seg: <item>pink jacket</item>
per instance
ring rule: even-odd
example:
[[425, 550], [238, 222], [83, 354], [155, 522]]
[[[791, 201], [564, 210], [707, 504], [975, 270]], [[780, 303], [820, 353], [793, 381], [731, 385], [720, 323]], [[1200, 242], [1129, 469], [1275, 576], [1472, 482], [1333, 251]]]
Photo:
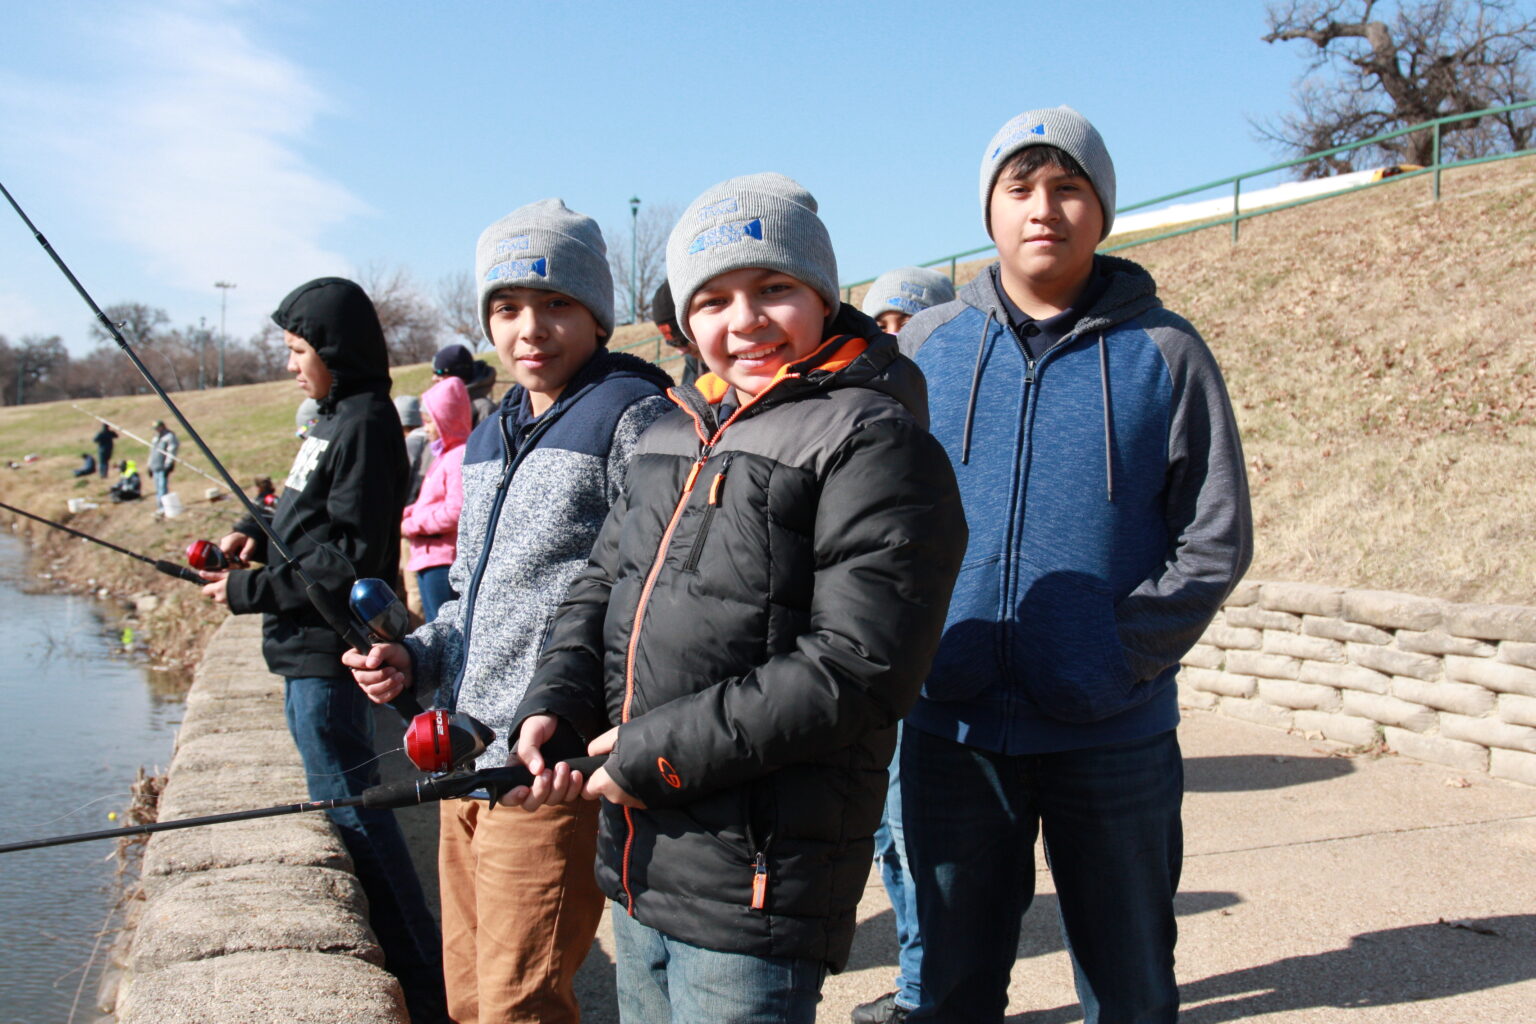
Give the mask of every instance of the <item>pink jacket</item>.
[[445, 377], [421, 395], [423, 409], [437, 427], [439, 437], [431, 443], [434, 460], [422, 484], [417, 501], [404, 509], [401, 532], [411, 543], [411, 554], [407, 568], [413, 571], [451, 564], [455, 555], [459, 518], [463, 500], [461, 469], [465, 442], [472, 428], [472, 408], [466, 386], [458, 377]]

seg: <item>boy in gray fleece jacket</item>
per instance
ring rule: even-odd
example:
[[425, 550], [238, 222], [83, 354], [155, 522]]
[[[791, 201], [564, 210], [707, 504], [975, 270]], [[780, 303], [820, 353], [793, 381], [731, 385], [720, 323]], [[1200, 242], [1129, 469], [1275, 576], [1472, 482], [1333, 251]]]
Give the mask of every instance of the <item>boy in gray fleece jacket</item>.
[[[467, 713], [495, 729], [499, 737], [476, 761], [481, 769], [507, 763], [507, 735], [557, 605], [586, 560], [600, 527], [621, 490], [630, 453], [644, 428], [671, 407], [663, 393], [671, 379], [653, 365], [602, 347], [613, 327], [612, 281], [597, 223], [552, 199], [525, 206], [485, 229], [476, 250], [476, 268], [483, 325], [516, 385], [466, 442], [459, 543], [449, 580], [461, 598], [444, 604], [436, 618], [403, 641], [345, 659], [372, 698], [385, 701], [407, 687], [440, 706]], [[439, 861], [446, 977], [450, 1012], [456, 1021], [578, 1021], [572, 980], [594, 937], [603, 901], [593, 878], [597, 809], [593, 804], [549, 806], [534, 814], [490, 810], [485, 800], [466, 799], [442, 803]]]

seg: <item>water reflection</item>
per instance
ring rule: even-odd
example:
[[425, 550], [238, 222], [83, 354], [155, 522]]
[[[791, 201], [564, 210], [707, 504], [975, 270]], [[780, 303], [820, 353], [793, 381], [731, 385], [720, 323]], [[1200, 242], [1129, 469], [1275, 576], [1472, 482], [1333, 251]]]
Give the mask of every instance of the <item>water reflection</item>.
[[[13, 538], [0, 537], [0, 707], [5, 717], [5, 755], [11, 778], [0, 789], [0, 843], [112, 827], [108, 814], [126, 810], [129, 787], [139, 767], [162, 768], [170, 758], [173, 729], [183, 713], [179, 683], [114, 654], [119, 645], [96, 603], [79, 596], [22, 590], [28, 583], [24, 547]], [[97, 842], [0, 856], [0, 1023], [68, 1020], [77, 991], [81, 992], [75, 1020], [95, 1020], [96, 974], [117, 929], [114, 843]], [[97, 963], [88, 974], [86, 966], [98, 944]]]

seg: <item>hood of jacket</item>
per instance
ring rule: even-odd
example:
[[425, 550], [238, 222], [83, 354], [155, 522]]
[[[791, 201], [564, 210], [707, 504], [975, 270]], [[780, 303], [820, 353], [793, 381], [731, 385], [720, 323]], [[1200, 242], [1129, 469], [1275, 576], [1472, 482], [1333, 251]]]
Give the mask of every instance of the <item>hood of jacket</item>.
[[[1115, 256], [1097, 255], [1094, 259], [1094, 272], [1108, 278], [1108, 283], [1094, 305], [1083, 314], [1070, 333], [1077, 335], [1108, 329], [1162, 305], [1156, 294], [1156, 286], [1151, 274], [1135, 262]], [[990, 312], [993, 319], [1004, 325], [1007, 321], [1002, 300], [997, 293], [993, 275], [985, 270], [961, 288], [956, 298], [985, 313]]]
[[464, 382], [458, 378], [449, 376], [440, 380], [420, 396], [424, 411], [430, 416], [436, 428], [442, 451], [449, 451], [463, 444], [467, 439], [473, 427], [473, 412], [470, 395]]
[[361, 287], [348, 279], [331, 277], [312, 280], [291, 291], [272, 315], [272, 321], [285, 330], [305, 339], [318, 353], [332, 376], [332, 390], [319, 402], [322, 413], [329, 413], [341, 399], [367, 390], [388, 394], [390, 384], [388, 348], [374, 305]]
[[[846, 387], [861, 387], [887, 394], [903, 405], [925, 430], [928, 423], [927, 384], [915, 364], [902, 356], [894, 338], [882, 331], [875, 321], [852, 305], [843, 303], [824, 329], [822, 344], [806, 358], [782, 367], [771, 385], [743, 408], [743, 414], [812, 393]], [[731, 388], [721, 377], [711, 372], [701, 375], [692, 385], [672, 388], [673, 398], [707, 423], [716, 424], [716, 412]]]

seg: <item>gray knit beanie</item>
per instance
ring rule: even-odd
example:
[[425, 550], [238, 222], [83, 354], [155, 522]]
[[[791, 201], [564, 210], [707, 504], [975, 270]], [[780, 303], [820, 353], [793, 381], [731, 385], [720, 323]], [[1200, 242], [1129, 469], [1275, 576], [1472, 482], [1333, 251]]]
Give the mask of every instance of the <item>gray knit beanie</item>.
[[400, 395], [395, 397], [393, 401], [403, 427], [413, 428], [422, 426], [421, 399], [415, 395]]
[[785, 272], [815, 289], [834, 314], [841, 304], [836, 262], [828, 232], [817, 214], [817, 201], [802, 185], [779, 173], [760, 173], [733, 178], [707, 189], [689, 205], [670, 235], [667, 246], [667, 271], [679, 323], [687, 338], [694, 339], [688, 324], [688, 311], [694, 294], [708, 281], [721, 274], [744, 268], [761, 268]]
[[1115, 214], [1116, 186], [1114, 166], [1100, 134], [1086, 118], [1069, 106], [1025, 111], [1003, 125], [988, 144], [982, 159], [980, 171], [980, 194], [984, 223], [990, 236], [990, 200], [1001, 166], [1018, 151], [1032, 146], [1043, 145], [1053, 146], [1072, 156], [1085, 171], [1100, 202], [1103, 214], [1103, 231], [1101, 239], [1110, 233]]
[[567, 209], [562, 199], [551, 198], [525, 205], [492, 224], [482, 233], [476, 247], [476, 273], [480, 318], [486, 337], [490, 338], [488, 311], [489, 296], [499, 288], [523, 287], [559, 292], [577, 300], [592, 314], [605, 337], [614, 330], [614, 289], [604, 239], [595, 220]]
[[879, 276], [871, 285], [864, 297], [861, 308], [866, 315], [876, 319], [884, 313], [891, 311], [912, 315], [932, 306], [951, 301], [955, 298], [955, 287], [947, 275], [930, 269], [911, 266], [890, 270]]

